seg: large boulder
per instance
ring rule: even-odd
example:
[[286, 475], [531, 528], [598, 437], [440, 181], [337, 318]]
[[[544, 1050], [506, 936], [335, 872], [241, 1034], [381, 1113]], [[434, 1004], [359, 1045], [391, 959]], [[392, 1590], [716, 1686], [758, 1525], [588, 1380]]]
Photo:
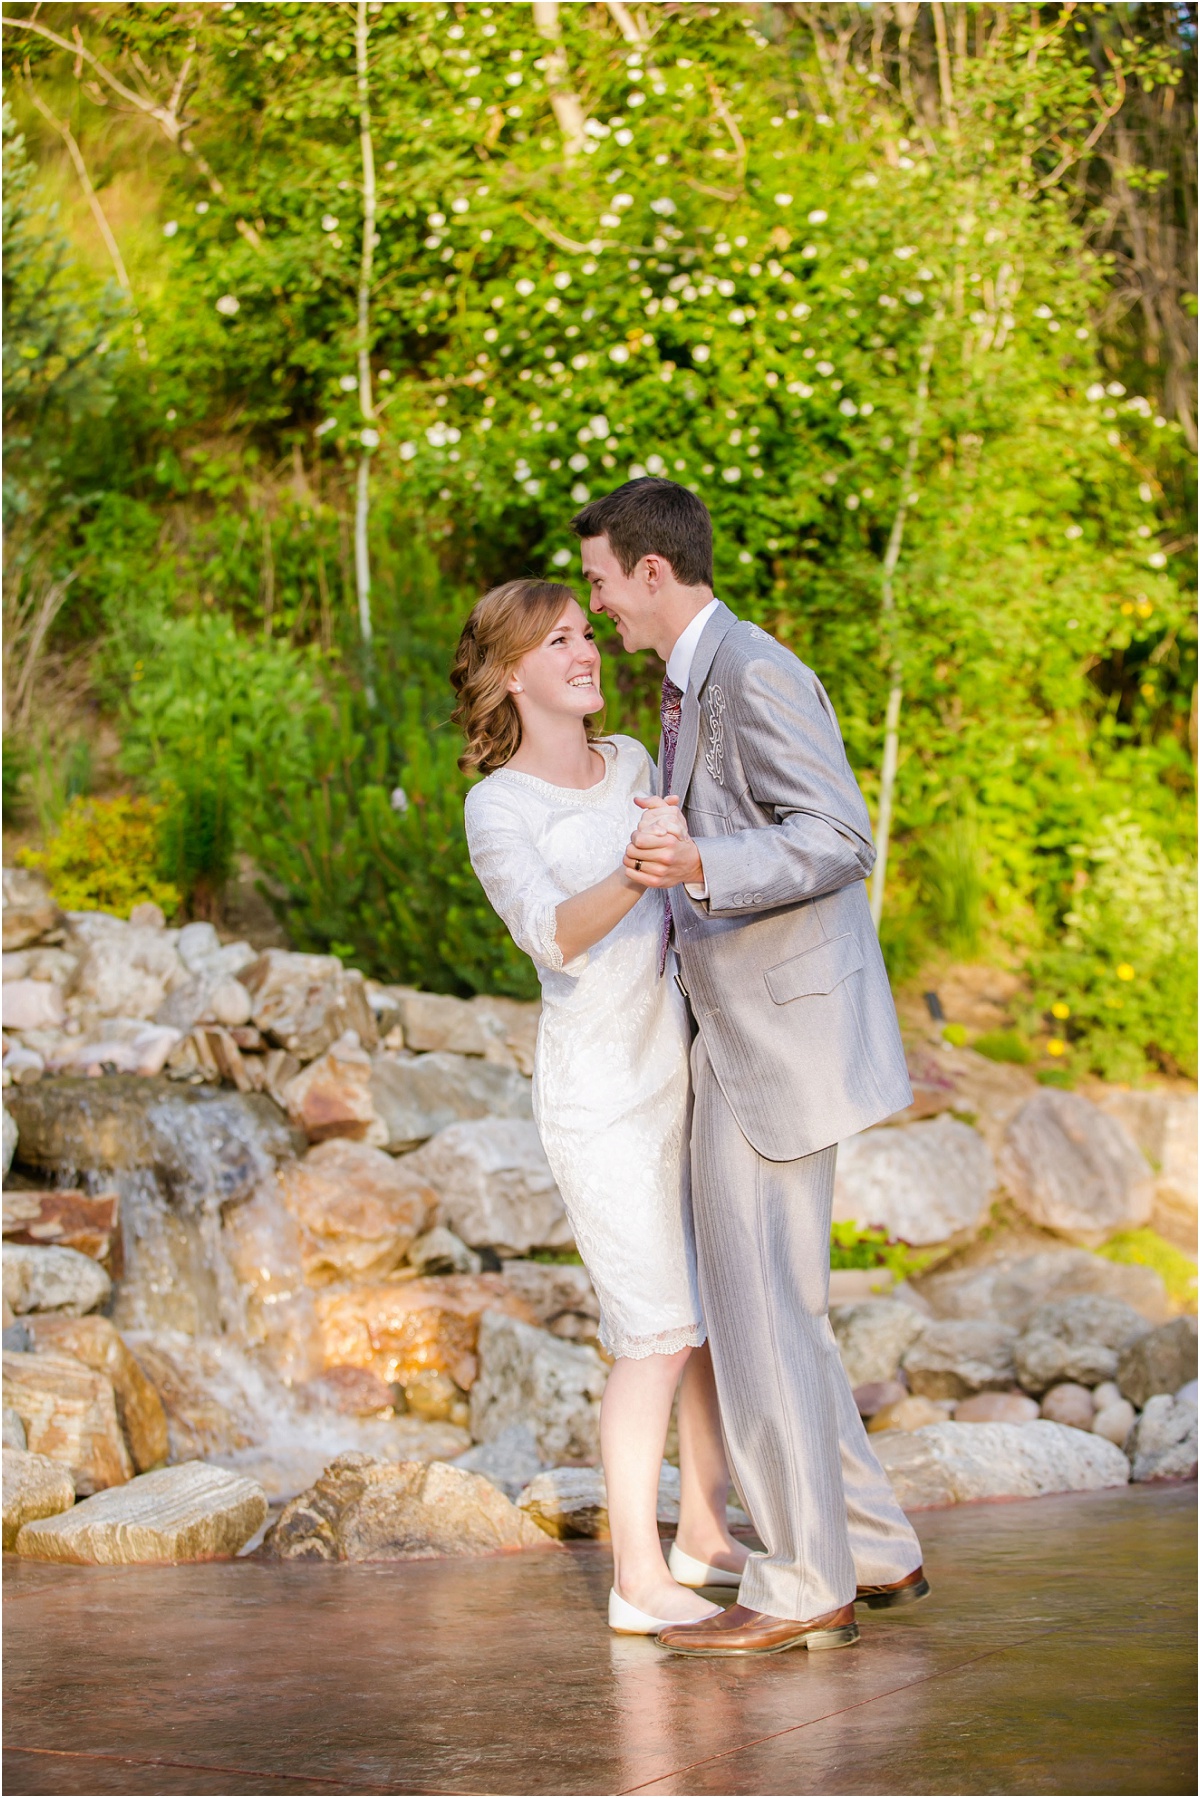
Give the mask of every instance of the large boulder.
[[58, 1029], [66, 1019], [65, 996], [61, 987], [55, 982], [30, 979], [4, 981], [2, 992], [3, 1027], [7, 1030], [16, 1032]]
[[77, 1494], [85, 1495], [129, 1481], [134, 1471], [119, 1422], [114, 1391], [110, 1380], [68, 1355], [50, 1352], [34, 1353], [6, 1350], [3, 1355], [3, 1401], [20, 1415], [30, 1451], [54, 1459], [69, 1468]]
[[504, 1046], [507, 1029], [494, 1009], [449, 996], [402, 988], [398, 994], [405, 1044], [409, 1049], [428, 1052], [446, 1051], [457, 1054], [484, 1057]]
[[5, 1241], [3, 1248], [3, 1298], [15, 1315], [39, 1312], [55, 1312], [74, 1317], [82, 1316], [107, 1301], [111, 1292], [111, 1282], [107, 1273], [95, 1260], [72, 1249], [58, 1246], [35, 1246]]
[[999, 1171], [1016, 1206], [1034, 1223], [1085, 1246], [1097, 1247], [1117, 1232], [1138, 1228], [1150, 1219], [1155, 1181], [1151, 1167], [1123, 1126], [1076, 1093], [1045, 1088], [1027, 1101], [1006, 1128]]
[[532, 1119], [531, 1084], [521, 1073], [502, 1065], [451, 1052], [435, 1052], [421, 1055], [394, 1055], [382, 1052], [371, 1059], [370, 1092], [375, 1114], [387, 1129], [384, 1145], [393, 1154], [412, 1149], [457, 1122], [488, 1117]]
[[1139, 1482], [1168, 1478], [1194, 1479], [1197, 1471], [1197, 1407], [1195, 1401], [1166, 1394], [1159, 1394], [1150, 1398], [1133, 1427], [1126, 1446], [1132, 1465], [1132, 1478]]
[[317, 1058], [348, 1030], [354, 1030], [365, 1050], [377, 1047], [377, 1033], [362, 974], [344, 968], [336, 957], [299, 954], [270, 948], [240, 976], [254, 1003], [253, 1024], [274, 1043], [306, 1062]]
[[425, 1559], [446, 1556], [477, 1556], [501, 1551], [548, 1547], [546, 1535], [487, 1478], [444, 1463], [386, 1463], [361, 1453], [343, 1455], [326, 1468], [313, 1487], [286, 1506], [265, 1540], [265, 1553], [282, 1560], [361, 1561]]
[[1025, 1424], [983, 1423], [966, 1426], [953, 1422], [936, 1423], [911, 1433], [892, 1432], [873, 1438], [873, 1445], [888, 1475], [900, 1504], [907, 1509], [933, 1508], [971, 1500], [1041, 1496], [1051, 1492], [1089, 1490], [1123, 1485], [1129, 1480], [1129, 1464], [1119, 1449], [1103, 1438], [1041, 1419]]
[[1020, 1255], [1007, 1255], [981, 1266], [926, 1276], [920, 1283], [920, 1291], [938, 1318], [994, 1318], [1023, 1330], [1037, 1307], [1050, 1301], [1091, 1293], [1124, 1302], [1152, 1323], [1164, 1322], [1172, 1315], [1170, 1301], [1160, 1275], [1150, 1268], [1116, 1263], [1087, 1250], [1063, 1245]]
[[25, 1525], [17, 1539], [18, 1554], [43, 1560], [80, 1564], [117, 1564], [208, 1560], [235, 1556], [265, 1520], [268, 1508], [264, 1492], [253, 1480], [219, 1467], [190, 1462], [141, 1475], [119, 1490], [100, 1493], [61, 1515]]
[[478, 1336], [479, 1374], [471, 1390], [471, 1433], [477, 1441], [493, 1440], [515, 1424], [528, 1423], [533, 1430], [540, 1457], [545, 1464], [591, 1464], [599, 1458], [599, 1408], [608, 1372], [595, 1349], [562, 1341], [545, 1331], [493, 1310], [481, 1317]]
[[429, 1370], [445, 1374], [464, 1392], [474, 1385], [478, 1371], [477, 1346], [481, 1319], [488, 1311], [499, 1311], [527, 1324], [535, 1323], [532, 1311], [498, 1274], [421, 1278], [322, 1293], [317, 1300], [325, 1366], [346, 1365], [369, 1367], [385, 1381], [407, 1386]]
[[902, 1365], [913, 1393], [933, 1399], [962, 1399], [982, 1390], [1006, 1390], [1014, 1381], [1013, 1348], [1017, 1333], [1007, 1326], [983, 1320], [968, 1320], [930, 1323], [903, 1356]]
[[[548, 1469], [535, 1475], [517, 1497], [517, 1503], [546, 1534], [557, 1539], [578, 1539], [609, 1540], [610, 1534], [605, 1477], [602, 1468], [563, 1466]], [[680, 1470], [665, 1462], [660, 1471], [656, 1511], [659, 1524], [678, 1524], [679, 1514]]]
[[1157, 1173], [1153, 1219], [1153, 1226], [1191, 1254], [1195, 1253], [1197, 1214], [1197, 1094], [1159, 1089], [1127, 1090], [1097, 1084], [1093, 1094], [1096, 1103], [1106, 1112], [1121, 1122]]
[[70, 1470], [62, 1462], [47, 1456], [5, 1446], [3, 1453], [3, 1547], [6, 1551], [14, 1549], [19, 1531], [26, 1523], [66, 1511], [75, 1504], [75, 1486]]
[[1124, 1345], [1117, 1363], [1115, 1378], [1123, 1396], [1137, 1407], [1142, 1407], [1156, 1394], [1177, 1392], [1187, 1382], [1197, 1378], [1197, 1318], [1185, 1315]]
[[894, 1379], [905, 1352], [926, 1327], [926, 1320], [912, 1307], [890, 1299], [867, 1299], [831, 1308], [829, 1318], [851, 1388]]
[[78, 1189], [9, 1191], [3, 1194], [3, 1235], [6, 1242], [66, 1247], [102, 1263], [109, 1261], [117, 1236], [119, 1216], [119, 1195], [112, 1192], [91, 1196]]
[[161, 1398], [109, 1320], [103, 1317], [31, 1316], [26, 1323], [36, 1351], [70, 1356], [111, 1382], [116, 1402], [117, 1413], [135, 1470], [144, 1474], [167, 1459], [169, 1448], [167, 1418]]
[[1090, 1293], [1046, 1304], [1034, 1311], [1014, 1350], [1014, 1363], [1021, 1386], [1037, 1395], [1062, 1381], [1075, 1382], [1091, 1387], [1115, 1377], [1119, 1352], [1125, 1345], [1149, 1331], [1144, 1317], [1120, 1301]]
[[928, 1122], [869, 1130], [842, 1143], [838, 1150], [833, 1217], [885, 1229], [889, 1236], [914, 1244], [937, 1243], [978, 1226], [997, 1180], [992, 1155], [982, 1135], [968, 1125], [944, 1113]]
[[369, 1144], [337, 1137], [316, 1146], [300, 1161], [283, 1165], [278, 1177], [279, 1196], [300, 1227], [300, 1248], [305, 1278], [314, 1287], [341, 1280], [377, 1280], [397, 1268], [438, 1201], [432, 1189], [414, 1176], [407, 1161], [396, 1160]]
[[504, 1276], [507, 1283], [530, 1307], [539, 1325], [567, 1340], [593, 1340], [599, 1335], [600, 1307], [586, 1269], [581, 1265], [557, 1262], [542, 1262], [513, 1259], [504, 1263]]
[[504, 1255], [520, 1256], [535, 1248], [566, 1248], [572, 1245], [571, 1230], [534, 1123], [522, 1120], [489, 1118], [452, 1124], [407, 1158], [411, 1171], [438, 1193], [440, 1218], [470, 1245], [491, 1245]]
[[375, 1113], [371, 1087], [372, 1059], [361, 1046], [356, 1031], [345, 1032], [331, 1047], [292, 1078], [282, 1090], [290, 1120], [314, 1143], [333, 1138], [350, 1138], [379, 1148], [388, 1142], [387, 1126]]
[[2, 877], [3, 933], [3, 952], [20, 951], [49, 933], [61, 929], [66, 920], [51, 895], [46, 882], [39, 873], [21, 868], [4, 868]]
[[125, 923], [99, 914], [72, 914], [72, 931], [83, 939], [83, 955], [71, 983], [73, 996], [85, 1014], [98, 1019], [115, 1017], [150, 1020], [171, 991], [187, 982], [188, 973], [175, 948], [173, 932]]

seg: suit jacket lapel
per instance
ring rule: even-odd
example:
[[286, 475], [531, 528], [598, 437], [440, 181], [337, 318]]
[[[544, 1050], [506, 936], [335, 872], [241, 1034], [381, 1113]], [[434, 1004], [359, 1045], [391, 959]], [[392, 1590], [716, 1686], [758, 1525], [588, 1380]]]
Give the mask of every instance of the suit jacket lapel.
[[674, 765], [672, 788], [683, 806], [689, 788], [699, 747], [701, 692], [721, 642], [737, 620], [736, 615], [722, 603], [705, 626], [695, 653], [681, 709], [680, 730]]

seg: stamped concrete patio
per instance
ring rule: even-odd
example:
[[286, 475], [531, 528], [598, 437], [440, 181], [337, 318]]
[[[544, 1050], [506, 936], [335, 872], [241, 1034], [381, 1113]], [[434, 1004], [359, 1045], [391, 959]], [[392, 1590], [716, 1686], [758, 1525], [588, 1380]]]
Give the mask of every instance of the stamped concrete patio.
[[925, 1513], [918, 1518], [935, 1595], [908, 1613], [862, 1613], [863, 1642], [853, 1650], [817, 1656], [797, 1651], [756, 1661], [693, 1662], [666, 1656], [649, 1641], [613, 1638], [603, 1624], [608, 1556], [594, 1544], [516, 1558], [353, 1567], [240, 1563], [160, 1568], [62, 1569], [6, 1558], [6, 1794], [941, 1794], [1170, 1794], [1195, 1792], [1195, 1487], [1140, 1488]]

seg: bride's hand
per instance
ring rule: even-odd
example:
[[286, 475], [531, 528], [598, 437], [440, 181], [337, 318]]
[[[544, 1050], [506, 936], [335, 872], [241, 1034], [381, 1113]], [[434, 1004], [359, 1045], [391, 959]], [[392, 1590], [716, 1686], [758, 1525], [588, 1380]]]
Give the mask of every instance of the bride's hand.
[[631, 844], [645, 846], [650, 837], [661, 839], [668, 837], [683, 839], [689, 836], [686, 820], [680, 808], [678, 799], [671, 794], [664, 799], [637, 796], [634, 803], [643, 809], [643, 816], [637, 828], [631, 835]]

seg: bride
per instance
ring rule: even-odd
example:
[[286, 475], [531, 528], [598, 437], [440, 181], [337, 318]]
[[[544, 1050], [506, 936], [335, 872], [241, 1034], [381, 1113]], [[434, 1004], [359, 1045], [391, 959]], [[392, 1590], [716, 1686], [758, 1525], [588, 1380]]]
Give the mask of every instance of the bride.
[[[486, 775], [466, 795], [466, 829], [472, 864], [492, 904], [538, 969], [544, 1000], [533, 1077], [534, 1116], [577, 1243], [601, 1305], [601, 1341], [614, 1360], [600, 1414], [614, 1570], [608, 1620], [614, 1629], [637, 1634], [715, 1614], [699, 1586], [737, 1586], [748, 1552], [729, 1536], [726, 1519], [728, 1480], [713, 1373], [698, 1296], [688, 1188], [689, 1028], [671, 957], [660, 975], [664, 896], [627, 879], [622, 857], [634, 827], [679, 834], [687, 828], [674, 808], [638, 809], [654, 788], [654, 768], [645, 747], [627, 736], [598, 737], [591, 719], [601, 709], [600, 656], [589, 622], [569, 588], [550, 582], [515, 579], [480, 599], [463, 628], [451, 676], [459, 700], [454, 715], [468, 742], [459, 765]], [[667, 1425], [678, 1386], [681, 1516], [668, 1568], [658, 1538], [655, 1503]]]

